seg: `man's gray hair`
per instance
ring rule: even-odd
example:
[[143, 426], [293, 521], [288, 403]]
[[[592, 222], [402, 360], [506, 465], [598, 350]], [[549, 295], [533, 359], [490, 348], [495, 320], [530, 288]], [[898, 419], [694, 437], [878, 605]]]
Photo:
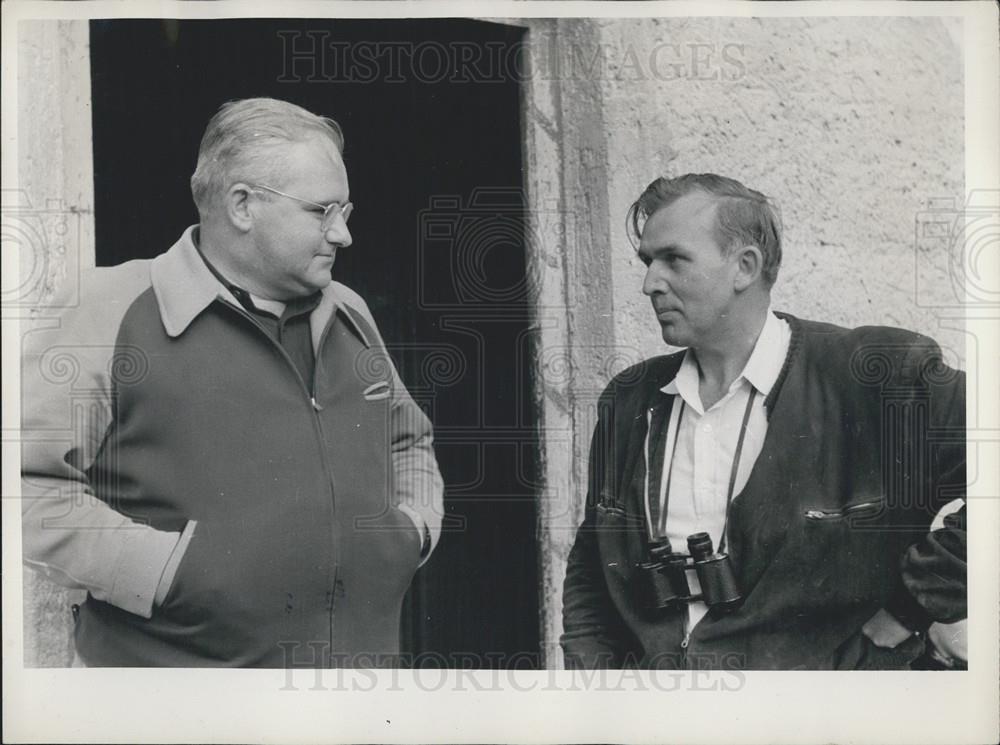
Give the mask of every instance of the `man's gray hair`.
[[718, 204], [716, 216], [716, 240], [724, 252], [752, 244], [760, 249], [763, 257], [762, 276], [768, 286], [774, 285], [782, 258], [780, 218], [776, 206], [763, 194], [747, 187], [734, 179], [710, 174], [687, 174], [673, 178], [660, 177], [651, 183], [629, 209], [626, 223], [634, 244], [640, 236], [646, 220], [659, 210], [688, 194], [698, 192], [715, 196]]
[[213, 201], [221, 196], [235, 181], [264, 182], [272, 181], [280, 166], [283, 147], [317, 135], [328, 138], [343, 155], [344, 137], [340, 126], [332, 119], [314, 114], [295, 104], [271, 98], [251, 98], [224, 103], [208, 123], [200, 145], [196, 169], [191, 178], [192, 195], [199, 212], [203, 214], [209, 210]]

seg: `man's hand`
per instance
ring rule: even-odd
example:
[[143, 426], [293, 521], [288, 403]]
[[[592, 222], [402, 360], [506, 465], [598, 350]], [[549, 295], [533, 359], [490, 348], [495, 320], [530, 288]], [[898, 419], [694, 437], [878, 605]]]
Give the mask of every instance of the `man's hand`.
[[429, 527], [426, 522], [420, 514], [409, 506], [405, 504], [401, 504], [398, 508], [401, 512], [409, 517], [413, 522], [415, 527], [419, 533], [421, 542], [420, 551], [420, 567], [424, 564], [429, 556], [432, 545], [432, 538]]
[[967, 665], [968, 656], [967, 645], [967, 620], [964, 619], [950, 624], [934, 623], [928, 628], [928, 637], [934, 648], [931, 654], [948, 667], [954, 667], [955, 660]]

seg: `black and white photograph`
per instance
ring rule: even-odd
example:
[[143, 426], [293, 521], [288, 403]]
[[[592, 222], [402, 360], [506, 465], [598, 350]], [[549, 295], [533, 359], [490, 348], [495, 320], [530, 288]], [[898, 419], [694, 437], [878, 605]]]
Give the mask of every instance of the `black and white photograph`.
[[4, 742], [994, 742], [1000, 734], [998, 681], [1000, 226], [998, 9], [994, 3], [506, 2], [12, 2], [3, 3], [3, 592]]

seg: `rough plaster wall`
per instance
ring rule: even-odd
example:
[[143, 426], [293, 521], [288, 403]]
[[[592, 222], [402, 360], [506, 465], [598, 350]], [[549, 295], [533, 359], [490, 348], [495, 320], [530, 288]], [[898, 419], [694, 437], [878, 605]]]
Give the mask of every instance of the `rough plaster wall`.
[[[961, 331], [939, 327], [937, 305], [952, 305], [953, 287], [938, 267], [938, 281], [923, 283], [916, 298], [915, 221], [933, 199], [952, 198], [961, 204], [964, 186], [963, 56], [942, 20], [930, 18], [861, 18], [737, 19], [719, 18], [608, 22], [601, 27], [611, 71], [602, 88], [608, 120], [610, 172], [609, 201], [612, 214], [621, 217], [644, 186], [658, 176], [706, 170], [735, 177], [777, 200], [786, 230], [783, 267], [774, 291], [774, 306], [802, 316], [846, 325], [883, 324], [916, 329], [939, 339], [955, 363], [965, 359]], [[643, 272], [622, 232], [613, 235], [616, 340], [656, 352], [664, 347], [646, 299], [639, 292]], [[631, 47], [641, 61], [663, 40], [682, 46], [683, 74], [675, 80], [615, 80], [615, 68]]]
[[[570, 354], [578, 378], [569, 387], [569, 418], [576, 429], [572, 452], [579, 471], [572, 480], [557, 472], [566, 460], [551, 461], [548, 453], [565, 446], [543, 433], [548, 497], [539, 507], [549, 517], [542, 522], [543, 635], [552, 650], [561, 631], [561, 584], [574, 530], [582, 515], [587, 440], [593, 423], [586, 400], [597, 377], [606, 380], [631, 361], [667, 351], [641, 288], [643, 269], [626, 238], [623, 221], [629, 205], [656, 176], [708, 170], [735, 177], [777, 199], [785, 225], [785, 257], [774, 295], [774, 306], [801, 316], [851, 326], [870, 323], [904, 326], [936, 337], [952, 364], [963, 364], [965, 345], [946, 255], [915, 246], [915, 221], [931, 200], [964, 201], [963, 55], [957, 43], [961, 28], [936, 18], [839, 18], [759, 19], [564, 20], [557, 22], [560, 59], [570, 61], [560, 74], [557, 132], [564, 154], [582, 143], [593, 152], [594, 136], [604, 137], [607, 181], [585, 184], [564, 169], [563, 208], [571, 217], [606, 206], [608, 231], [579, 235], [590, 252], [608, 252], [611, 276], [598, 261], [585, 281], [611, 284], [611, 305], [599, 294], [578, 293], [568, 307], [571, 341], [596, 338], [611, 316], [614, 332], [603, 338], [604, 358], [576, 342]], [[556, 166], [543, 157], [528, 159], [535, 171]], [[583, 280], [570, 266], [562, 278], [569, 287]], [[597, 92], [580, 85], [581, 76], [601, 81]], [[559, 656], [550, 654], [548, 665], [559, 665]], [[542, 93], [537, 84], [528, 97]]]
[[17, 305], [38, 312], [58, 289], [73, 289], [79, 268], [94, 265], [93, 214], [93, 184], [89, 49], [89, 31], [86, 21], [21, 21], [18, 33], [18, 192], [16, 196], [19, 212], [17, 244], [23, 282]]
[[[73, 291], [80, 268], [94, 265], [92, 148], [90, 98], [89, 31], [86, 21], [23, 21], [18, 28], [18, 193], [3, 195], [17, 200], [16, 213], [5, 213], [5, 230], [14, 229], [13, 235], [4, 235], [16, 242], [22, 278], [21, 292], [13, 303], [5, 296], [5, 315], [13, 308], [23, 317], [45, 318], [47, 304], [56, 291], [68, 290], [68, 302], [73, 302]], [[25, 568], [23, 575], [24, 662], [26, 666], [67, 666], [72, 660], [70, 604], [83, 601], [83, 592], [66, 591]]]

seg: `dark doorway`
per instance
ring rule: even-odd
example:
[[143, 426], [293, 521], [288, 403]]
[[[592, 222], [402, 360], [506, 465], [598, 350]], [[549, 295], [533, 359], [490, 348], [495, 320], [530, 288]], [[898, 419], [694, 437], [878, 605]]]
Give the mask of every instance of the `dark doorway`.
[[540, 647], [536, 534], [537, 433], [530, 367], [525, 353], [530, 317], [526, 293], [520, 118], [519, 55], [524, 31], [512, 26], [464, 20], [267, 20], [184, 21], [120, 20], [91, 22], [97, 263], [105, 266], [163, 253], [197, 217], [188, 187], [204, 125], [223, 101], [254, 96], [280, 97], [339, 120], [346, 134], [346, 159], [355, 211], [350, 221], [355, 246], [339, 255], [333, 274], [367, 299], [406, 384], [435, 423], [437, 453], [446, 485], [447, 529], [432, 559], [419, 571], [403, 608], [403, 645], [425, 665], [528, 666]]

